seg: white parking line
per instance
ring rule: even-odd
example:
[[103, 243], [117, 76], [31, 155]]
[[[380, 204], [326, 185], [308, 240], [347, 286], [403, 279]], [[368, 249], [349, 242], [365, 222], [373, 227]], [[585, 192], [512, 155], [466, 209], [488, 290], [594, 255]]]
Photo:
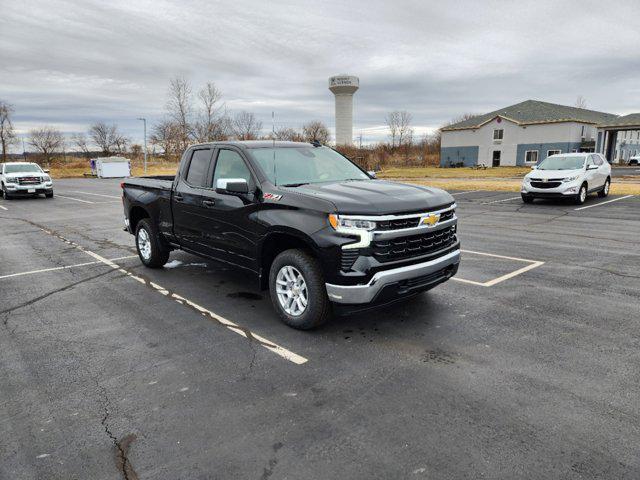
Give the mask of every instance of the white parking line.
[[208, 317], [231, 331], [248, 339], [249, 341], [254, 342], [293, 363], [299, 365], [306, 363], [308, 359], [297, 354], [213, 312], [177, 294], [169, 292], [169, 290], [154, 282], [148, 281], [113, 262], [52, 231], [42, 228], [40, 229], [46, 233], [59, 239], [92, 257], [99, 262], [109, 266], [114, 269], [143, 284], [148, 285], [161, 294], [174, 300], [181, 305], [185, 305], [200, 312], [203, 316]]
[[[58, 267], [54, 267], [11, 274], [4, 275], [0, 276], [0, 280], [1, 279], [11, 278], [21, 276], [47, 272], [56, 271], [85, 266], [97, 264], [101, 262], [94, 261], [92, 262], [88, 262]], [[110, 259], [113, 261], [128, 259], [137, 257], [137, 255], [130, 255], [132, 256], [127, 256]]]
[[451, 195], [461, 195], [469, 193], [477, 192], [481, 190], [470, 190], [468, 191], [467, 191], [451, 193]]
[[592, 205], [575, 208], [574, 210], [578, 211], [581, 210], [596, 207], [601, 205], [606, 204], [633, 197], [635, 195], [629, 195], [621, 197], [602, 202]]
[[490, 204], [504, 202], [517, 199], [521, 199], [521, 196], [517, 196], [519, 197], [512, 197], [510, 198], [497, 200], [489, 202], [483, 202], [481, 203], [485, 205]]
[[55, 195], [60, 198], [68, 199], [84, 203], [90, 204], [94, 204], [95, 202], [84, 200], [72, 197], [65, 196], [57, 194]]
[[122, 198], [118, 196], [101, 194], [94, 193], [82, 191], [68, 191], [71, 193], [78, 193], [88, 195], [98, 196], [102, 197], [119, 199]]
[[545, 262], [526, 259], [482, 252], [467, 250], [461, 250], [461, 252], [509, 260], [529, 263], [530, 264], [514, 271], [493, 279], [486, 282], [480, 282], [457, 277], [451, 277], [452, 280], [464, 283], [485, 287], [490, 287], [543, 265]]
[[1, 205], [0, 204], [0, 209], [7, 211], [9, 210], [5, 207]]

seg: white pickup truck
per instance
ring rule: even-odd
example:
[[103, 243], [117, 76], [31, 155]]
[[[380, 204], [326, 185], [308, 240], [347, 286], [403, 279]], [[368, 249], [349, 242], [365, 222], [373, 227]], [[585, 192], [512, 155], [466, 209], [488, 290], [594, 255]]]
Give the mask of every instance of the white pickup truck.
[[2, 191], [2, 195], [4, 199], [10, 199], [16, 196], [44, 194], [46, 198], [53, 198], [53, 182], [47, 171], [42, 169], [40, 166], [34, 163], [20, 162], [12, 162], [10, 163], [0, 163], [0, 187]]

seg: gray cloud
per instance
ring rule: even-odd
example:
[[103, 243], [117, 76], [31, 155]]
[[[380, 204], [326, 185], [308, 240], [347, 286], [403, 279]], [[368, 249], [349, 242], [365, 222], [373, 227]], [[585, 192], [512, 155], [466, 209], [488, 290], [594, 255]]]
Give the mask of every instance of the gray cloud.
[[582, 94], [591, 108], [617, 113], [640, 111], [640, 30], [624, 26], [640, 15], [638, 1], [615, 1], [603, 16], [601, 1], [447, 1], [326, 1], [322, 2], [206, 1], [25, 1], [0, 0], [0, 97], [16, 105], [16, 126], [23, 131], [41, 124], [55, 124], [67, 132], [83, 130], [94, 120], [115, 121], [136, 140], [141, 139], [139, 115], [153, 122], [161, 118], [169, 79], [177, 74], [189, 78], [195, 87], [213, 80], [223, 92], [228, 109], [252, 109], [268, 127], [272, 110], [281, 125], [298, 126], [310, 119], [320, 119], [333, 126], [332, 96], [327, 89], [327, 76], [343, 72], [359, 75], [362, 87], [356, 95], [355, 130], [371, 141], [380, 140], [385, 113], [393, 109], [410, 110], [418, 131], [427, 131], [464, 112], [485, 112], [530, 98], [569, 104]]

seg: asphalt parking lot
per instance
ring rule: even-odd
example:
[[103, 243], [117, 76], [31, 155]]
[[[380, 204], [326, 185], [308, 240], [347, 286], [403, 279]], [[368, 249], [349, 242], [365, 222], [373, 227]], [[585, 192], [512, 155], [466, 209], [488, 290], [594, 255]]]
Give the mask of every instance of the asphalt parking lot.
[[244, 275], [187, 254], [174, 252], [166, 269], [144, 269], [134, 255], [133, 238], [122, 230], [119, 180], [57, 180], [55, 198], [0, 201], [0, 407], [0, 478], [77, 479], [225, 479], [229, 478], [282, 479], [440, 479], [487, 478], [640, 479], [640, 197], [590, 197], [584, 207], [544, 200], [525, 206], [514, 192], [455, 191], [464, 253], [458, 277], [404, 304], [369, 314], [336, 319], [316, 332], [294, 331], [278, 321], [266, 294], [253, 290]]

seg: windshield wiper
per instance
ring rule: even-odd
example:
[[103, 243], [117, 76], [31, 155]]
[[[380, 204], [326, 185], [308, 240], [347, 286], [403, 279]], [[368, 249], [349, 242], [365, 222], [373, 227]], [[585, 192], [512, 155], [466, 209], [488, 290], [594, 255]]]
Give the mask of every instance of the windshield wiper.
[[296, 183], [284, 184], [280, 186], [287, 187], [297, 187], [310, 184], [308, 182], [304, 182], [302, 183]]

